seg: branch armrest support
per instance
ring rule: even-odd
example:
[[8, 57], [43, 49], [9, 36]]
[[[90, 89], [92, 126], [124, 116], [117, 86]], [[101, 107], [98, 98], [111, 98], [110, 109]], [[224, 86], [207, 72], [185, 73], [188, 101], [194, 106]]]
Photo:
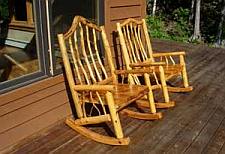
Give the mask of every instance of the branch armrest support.
[[76, 91], [110, 91], [112, 92], [116, 90], [115, 86], [113, 85], [75, 85], [74, 88]]
[[176, 52], [171, 52], [157, 53], [153, 53], [153, 57], [157, 57], [166, 56], [176, 56], [185, 55], [185, 52], [183, 51], [178, 51]]
[[150, 68], [146, 68], [144, 69], [140, 69], [126, 70], [115, 70], [115, 72], [117, 75], [120, 74], [140, 74], [149, 73], [153, 73], [154, 71], [154, 69]]
[[130, 64], [130, 67], [144, 67], [157, 66], [166, 65], [166, 63], [164, 62], [140, 62], [138, 63], [134, 63]]

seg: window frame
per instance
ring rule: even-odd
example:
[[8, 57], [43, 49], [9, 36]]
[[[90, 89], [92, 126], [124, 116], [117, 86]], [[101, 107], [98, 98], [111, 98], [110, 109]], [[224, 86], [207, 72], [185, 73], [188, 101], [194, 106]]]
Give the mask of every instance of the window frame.
[[[32, 6], [32, 2], [31, 2], [27, 0], [25, 1], [26, 7], [26, 12], [27, 16], [25, 21], [18, 20], [16, 19], [16, 15], [14, 14], [12, 14], [12, 18], [10, 23], [9, 26], [12, 27], [16, 27], [14, 26], [18, 27], [17, 26], [25, 29], [29, 29], [27, 30], [34, 28], [34, 19], [33, 21], [34, 15], [33, 16], [34, 12]], [[16, 5], [15, 2], [14, 5]], [[9, 11], [12, 12], [14, 11]]]
[[48, 50], [48, 46], [46, 36], [47, 32], [46, 21], [46, 11], [44, 5], [44, 0], [33, 0], [33, 10], [34, 8], [33, 15], [35, 20], [34, 24], [36, 28], [35, 29], [36, 40], [37, 52], [39, 64], [39, 71], [29, 74], [10, 80], [5, 81], [0, 83], [0, 94], [2, 94], [12, 90], [20, 87], [25, 86], [34, 82], [41, 80], [50, 76], [49, 67], [49, 61], [48, 63], [49, 56], [47, 52]]

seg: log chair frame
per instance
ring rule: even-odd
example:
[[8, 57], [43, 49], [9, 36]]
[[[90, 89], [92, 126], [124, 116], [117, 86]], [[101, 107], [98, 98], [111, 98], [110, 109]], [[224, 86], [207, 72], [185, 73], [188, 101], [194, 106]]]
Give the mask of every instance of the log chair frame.
[[[80, 16], [76, 16], [73, 21], [72, 25], [68, 31], [64, 34], [58, 34], [58, 39], [66, 74], [76, 111], [76, 118], [68, 117], [66, 120], [66, 124], [79, 133], [98, 142], [113, 145], [125, 145], [129, 144], [129, 138], [125, 138], [122, 129], [119, 116], [120, 112], [137, 119], [153, 120], [162, 118], [162, 114], [156, 111], [154, 100], [152, 97], [152, 91], [147, 86], [137, 85], [119, 84], [117, 80], [117, 74], [144, 74], [148, 76], [148, 74], [152, 69], [145, 69], [141, 71], [128, 71], [124, 70], [116, 71], [113, 62], [109, 44], [106, 37], [105, 31], [103, 26], [100, 27], [92, 23], [86, 19]], [[112, 122], [113, 128], [114, 126], [115, 137], [101, 135], [85, 127], [85, 125], [102, 123], [105, 122]], [[141, 113], [133, 111], [126, 107], [130, 104], [143, 97], [148, 97], [148, 105], [149, 111], [146, 113]], [[111, 71], [106, 71], [99, 53], [99, 49], [104, 49], [107, 61]], [[93, 109], [94, 109], [100, 114], [97, 116], [88, 115], [85, 106], [87, 104], [91, 104]], [[100, 48], [99, 47], [98, 41], [102, 41], [104, 47]], [[72, 60], [72, 63], [69, 61]]]
[[[130, 18], [125, 20], [125, 21], [121, 23], [117, 23], [117, 30], [119, 34], [119, 38], [125, 63], [127, 70], [138, 69], [148, 67], [154, 68], [155, 72], [158, 73], [160, 69], [160, 66], [162, 66], [164, 71], [165, 81], [161, 78], [161, 86], [162, 90], [163, 88], [165, 101], [166, 103], [170, 102], [168, 97], [167, 99], [168, 91], [173, 92], [189, 92], [193, 90], [193, 87], [189, 85], [187, 73], [186, 68], [186, 64], [184, 59], [185, 53], [184, 51], [169, 52], [165, 52], [153, 53], [150, 38], [147, 27], [145, 19], [139, 20], [134, 19]], [[166, 86], [166, 81], [176, 76], [181, 76], [183, 80], [183, 87]], [[174, 58], [178, 58], [175, 61]]]

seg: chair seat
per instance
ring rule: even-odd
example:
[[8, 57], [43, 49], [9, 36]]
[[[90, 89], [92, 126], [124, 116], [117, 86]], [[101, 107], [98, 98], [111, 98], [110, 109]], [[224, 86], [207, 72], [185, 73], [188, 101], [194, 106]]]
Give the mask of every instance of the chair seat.
[[171, 75], [175, 76], [176, 75], [180, 74], [181, 70], [182, 72], [183, 66], [182, 65], [176, 64], [175, 65], [171, 64], [170, 65], [164, 66], [163, 65], [164, 72], [166, 76]]
[[116, 105], [118, 109], [120, 109], [126, 106], [132, 102], [142, 97], [147, 94], [149, 90], [147, 86], [139, 85], [131, 85], [123, 84], [119, 84], [117, 85], [116, 86], [116, 90], [114, 94], [113, 92], [114, 98], [114, 100]]
[[[119, 85], [115, 85], [115, 91], [113, 92], [114, 102], [117, 110], [119, 110], [145, 95], [149, 92], [149, 90], [147, 86], [139, 85], [135, 85], [121, 84], [117, 84]], [[95, 94], [97, 93], [92, 93], [92, 99], [90, 99], [90, 94], [88, 91], [83, 99], [83, 101], [84, 101], [88, 103], [94, 103], [99, 104], [99, 100], [97, 95]], [[105, 92], [100, 92], [98, 93], [102, 96], [101, 97], [105, 99]], [[105, 100], [103, 103], [106, 105], [106, 104]]]

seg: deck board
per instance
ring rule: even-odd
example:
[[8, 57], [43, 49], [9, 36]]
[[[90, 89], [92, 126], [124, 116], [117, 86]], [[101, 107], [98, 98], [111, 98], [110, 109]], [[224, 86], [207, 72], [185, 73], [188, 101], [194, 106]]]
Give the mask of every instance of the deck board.
[[[144, 121], [128, 118], [122, 115], [121, 116], [121, 120], [125, 136], [129, 136], [131, 139], [131, 143], [127, 146], [114, 146], [106, 145], [95, 142], [80, 135], [62, 123], [57, 124], [52, 128], [43, 132], [36, 136], [22, 142], [11, 150], [10, 153], [84, 153], [166, 153], [221, 153], [225, 153], [225, 87], [225, 59], [225, 49], [211, 48], [201, 45], [194, 45], [181, 43], [167, 42], [156, 40], [153, 43], [155, 49], [159, 51], [164, 51], [168, 50], [172, 51], [177, 50], [187, 50], [187, 55], [186, 60], [188, 73], [191, 84], [194, 86], [194, 91], [189, 93], [171, 94], [171, 99], [176, 101], [176, 108], [165, 110], [161, 110], [164, 115], [163, 119], [156, 121]], [[100, 128], [90, 128], [101, 132], [106, 133]]]
[[223, 144], [223, 146], [221, 150], [220, 149], [219, 154], [224, 154], [225, 152], [225, 144]]
[[198, 153], [202, 152], [204, 148], [210, 140], [215, 133], [217, 129], [222, 121], [224, 117], [224, 111], [217, 107], [216, 111], [213, 113], [211, 114], [213, 114], [207, 122], [205, 126], [200, 130], [199, 134], [191, 144], [186, 152], [189, 153]]
[[203, 153], [207, 154], [218, 153], [222, 148], [225, 143], [225, 117], [222, 122], [220, 124], [213, 136], [214, 137], [211, 137], [209, 142], [208, 143], [205, 147], [203, 151]]

